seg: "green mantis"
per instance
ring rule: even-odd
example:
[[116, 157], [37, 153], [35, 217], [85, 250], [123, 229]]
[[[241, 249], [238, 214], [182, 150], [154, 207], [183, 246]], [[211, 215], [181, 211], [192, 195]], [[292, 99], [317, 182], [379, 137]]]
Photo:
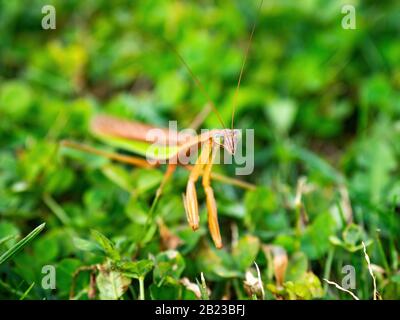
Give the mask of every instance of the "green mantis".
[[[226, 127], [215, 105], [202, 84], [194, 74], [181, 55], [173, 48], [178, 58], [189, 72], [197, 86], [203, 93], [209, 105], [220, 122], [222, 129], [214, 129], [199, 135], [180, 135], [168, 129], [158, 128], [142, 123], [123, 120], [104, 115], [97, 116], [92, 120], [91, 127], [92, 134], [101, 140], [114, 147], [135, 153], [147, 159], [122, 155], [106, 153], [89, 147], [66, 141], [63, 146], [78, 148], [84, 151], [96, 153], [110, 158], [119, 161], [142, 167], [153, 167], [163, 163], [167, 163], [167, 169], [162, 182], [156, 193], [153, 209], [161, 194], [165, 184], [173, 173], [177, 165], [185, 165], [190, 171], [186, 191], [183, 195], [183, 202], [188, 222], [191, 228], [196, 231], [199, 227], [199, 211], [196, 184], [202, 176], [202, 185], [205, 193], [208, 216], [208, 225], [213, 242], [217, 248], [223, 247], [218, 220], [217, 205], [211, 183], [211, 179], [218, 179], [248, 188], [253, 188], [252, 185], [213, 174], [212, 168], [218, 150], [222, 148], [230, 154], [234, 156], [238, 143], [238, 130], [234, 128], [234, 118], [237, 101], [237, 96], [239, 89], [256, 24], [254, 23], [246, 49], [239, 76], [233, 102], [231, 124], [230, 128]], [[200, 152], [194, 165], [190, 166], [181, 159], [194, 153], [200, 145]], [[262, 4], [261, 0], [260, 9]]]

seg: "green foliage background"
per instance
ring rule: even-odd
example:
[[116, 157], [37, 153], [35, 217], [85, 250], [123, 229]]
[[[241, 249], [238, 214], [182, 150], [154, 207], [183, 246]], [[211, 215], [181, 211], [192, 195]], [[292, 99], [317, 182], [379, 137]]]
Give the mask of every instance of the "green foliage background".
[[[199, 191], [202, 227], [194, 234], [187, 225], [181, 198], [188, 176], [187, 170], [179, 169], [163, 195], [151, 223], [147, 223], [149, 208], [164, 169], [148, 170], [133, 168], [58, 146], [63, 138], [107, 148], [89, 135], [88, 124], [91, 117], [101, 112], [162, 126], [175, 119], [181, 128], [187, 127], [205, 105], [205, 99], [173, 52], [165, 46], [164, 39], [172, 43], [199, 77], [214, 100], [226, 123], [230, 120], [233, 95], [247, 39], [257, 15], [257, 1], [179, 1], [155, 0], [137, 1], [20, 0], [0, 2], [0, 254], [13, 247], [17, 241], [45, 221], [45, 229], [0, 266], [0, 297], [4, 299], [68, 299], [73, 273], [81, 267], [98, 265], [77, 275], [74, 298], [135, 299], [141, 296], [147, 299], [192, 299], [196, 296], [184, 279], [196, 284], [202, 271], [209, 290], [202, 290], [202, 297], [239, 299], [262, 298], [256, 284], [249, 294], [244, 285], [246, 270], [257, 276], [253, 261], [258, 263], [267, 299], [281, 297], [289, 299], [348, 299], [352, 297], [324, 283], [323, 277], [341, 283], [343, 265], [354, 266], [356, 274], [355, 294], [362, 299], [372, 299], [372, 284], [360, 241], [365, 242], [377, 278], [378, 290], [384, 299], [398, 299], [400, 295], [399, 251], [400, 165], [400, 5], [398, 1], [344, 1], [338, 0], [264, 1], [240, 92], [235, 128], [255, 128], [255, 169], [252, 175], [240, 178], [257, 185], [256, 191], [247, 191], [213, 181], [225, 247], [221, 251], [214, 248], [207, 230], [203, 191]], [[54, 5], [57, 13], [57, 30], [41, 29], [42, 7], [45, 3]], [[345, 30], [341, 26], [343, 4], [352, 4], [356, 7], [357, 30]], [[289, 258], [283, 285], [276, 286], [274, 265], [283, 249]], [[53, 265], [56, 269], [56, 290], [42, 288], [43, 265]], [[216, 115], [209, 114], [202, 128], [220, 128]], [[307, 177], [300, 205], [295, 199], [300, 177]], [[234, 166], [216, 166], [215, 170], [234, 177]], [[160, 228], [170, 234], [170, 238], [160, 238]]]

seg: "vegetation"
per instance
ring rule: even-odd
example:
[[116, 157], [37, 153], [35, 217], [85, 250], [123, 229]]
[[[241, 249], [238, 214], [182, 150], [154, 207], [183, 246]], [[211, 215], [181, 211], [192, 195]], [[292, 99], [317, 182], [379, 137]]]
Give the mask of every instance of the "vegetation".
[[[400, 299], [399, 251], [400, 247], [400, 82], [399, 1], [393, 1], [265, 1], [257, 19], [258, 1], [177, 1], [157, 0], [135, 1], [67, 1], [35, 0], [31, 1], [0, 1], [0, 295], [4, 299], [119, 299], [353, 299], [351, 295], [324, 281], [329, 280], [343, 286], [343, 279], [354, 270], [354, 288], [348, 289], [361, 299], [374, 299], [372, 272], [382, 299]], [[250, 176], [235, 176], [235, 165], [215, 165], [216, 172], [254, 184], [257, 188], [249, 190], [212, 180], [217, 205], [224, 249], [215, 249], [208, 231], [204, 193], [198, 190], [201, 227], [194, 233], [187, 224], [182, 199], [189, 172], [180, 166], [168, 183], [150, 219], [150, 208], [166, 167], [146, 169], [129, 166], [96, 155], [61, 147], [60, 142], [66, 139], [87, 144], [108, 151], [112, 149], [94, 138], [89, 131], [89, 120], [100, 112], [163, 127], [171, 120], [177, 120], [180, 129], [187, 127], [207, 105], [204, 96], [166, 41], [173, 45], [205, 86], [226, 123], [230, 123], [233, 99], [245, 47], [253, 22], [259, 19], [238, 97], [234, 128], [255, 130], [254, 152], [255, 168]], [[356, 7], [357, 29], [343, 29], [341, 7], [350, 2]], [[41, 29], [42, 7], [51, 3], [56, 9], [56, 30]], [[57, 286], [53, 290], [43, 285], [43, 266], [55, 266]], [[201, 128], [221, 128], [216, 115], [210, 112]], [[363, 241], [370, 261], [368, 265], [363, 249]]]

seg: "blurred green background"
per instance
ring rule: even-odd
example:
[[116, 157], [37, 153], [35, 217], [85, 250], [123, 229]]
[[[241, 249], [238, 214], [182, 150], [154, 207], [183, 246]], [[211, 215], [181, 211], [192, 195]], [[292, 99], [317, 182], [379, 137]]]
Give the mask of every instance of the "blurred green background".
[[[258, 1], [172, 1], [162, 0], [130, 1], [73, 0], [65, 1], [0, 1], [0, 8], [0, 254], [4, 253], [40, 224], [46, 222], [43, 231], [0, 265], [0, 297], [4, 299], [68, 299], [75, 271], [74, 299], [192, 299], [199, 297], [238, 299], [262, 298], [254, 262], [259, 266], [266, 299], [352, 299], [349, 295], [323, 282], [324, 277], [342, 285], [344, 265], [354, 266], [354, 292], [360, 299], [373, 299], [373, 288], [361, 242], [366, 243], [380, 294], [384, 299], [400, 299], [399, 249], [400, 219], [400, 5], [399, 1], [284, 0], [264, 0], [239, 95], [235, 124], [238, 129], [255, 128], [255, 169], [252, 175], [239, 178], [255, 184], [258, 189], [249, 191], [213, 181], [225, 248], [219, 251], [214, 248], [207, 229], [203, 192], [198, 187], [202, 227], [194, 234], [187, 225], [181, 197], [189, 174], [179, 168], [156, 209], [151, 224], [147, 224], [149, 208], [165, 168], [150, 170], [133, 168], [59, 146], [61, 139], [68, 139], [107, 149], [88, 133], [89, 118], [101, 112], [165, 127], [169, 120], [177, 120], [180, 128], [186, 128], [206, 104], [206, 100], [172, 50], [165, 46], [165, 39], [177, 49], [204, 84], [227, 124], [230, 120], [233, 96], [246, 44], [252, 25], [257, 18]], [[346, 3], [356, 7], [356, 30], [343, 30], [341, 8]], [[56, 10], [56, 30], [42, 30], [42, 6], [52, 3]], [[48, 289], [42, 267], [50, 264], [56, 269], [56, 289]], [[201, 128], [219, 128], [218, 119], [211, 112]], [[218, 165], [214, 170], [233, 177], [235, 167]], [[196, 284], [202, 271], [209, 290], [199, 290]]]

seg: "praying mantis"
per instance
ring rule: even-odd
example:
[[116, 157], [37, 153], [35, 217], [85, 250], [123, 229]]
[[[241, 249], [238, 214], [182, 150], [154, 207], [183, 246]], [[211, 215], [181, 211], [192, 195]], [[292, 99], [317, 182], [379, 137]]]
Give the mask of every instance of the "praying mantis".
[[[223, 129], [214, 129], [199, 135], [178, 135], [170, 130], [150, 126], [146, 124], [124, 120], [105, 115], [98, 115], [91, 120], [91, 131], [94, 136], [115, 147], [144, 156], [148, 156], [148, 146], [156, 143], [160, 148], [165, 147], [164, 152], [154, 153], [150, 157], [152, 161], [148, 161], [142, 158], [106, 152], [84, 145], [70, 141], [63, 141], [62, 146], [73, 148], [107, 157], [114, 160], [145, 168], [157, 166], [164, 160], [168, 165], [162, 181], [156, 193], [152, 206], [150, 210], [154, 209], [165, 185], [175, 170], [177, 165], [183, 165], [190, 170], [185, 192], [182, 197], [188, 223], [194, 232], [199, 228], [199, 209], [196, 186], [201, 175], [203, 188], [205, 193], [208, 218], [208, 226], [211, 236], [216, 248], [223, 248], [222, 240], [218, 221], [217, 206], [210, 179], [220, 180], [246, 188], [252, 189], [255, 187], [248, 183], [213, 173], [212, 168], [217, 151], [222, 148], [232, 155], [236, 152], [238, 141], [238, 130], [234, 128], [234, 119], [237, 97], [256, 25], [254, 22], [246, 48], [239, 75], [233, 101], [231, 123], [230, 129], [226, 127], [215, 105], [200, 81], [194, 74], [182, 56], [172, 47], [174, 52], [190, 74], [199, 89], [207, 100], [208, 105], [217, 117]], [[189, 166], [180, 161], [182, 155], [190, 155], [200, 145], [201, 151], [193, 166]], [[151, 132], [159, 132], [159, 134], [148, 134]], [[259, 12], [263, 2], [260, 1]]]

